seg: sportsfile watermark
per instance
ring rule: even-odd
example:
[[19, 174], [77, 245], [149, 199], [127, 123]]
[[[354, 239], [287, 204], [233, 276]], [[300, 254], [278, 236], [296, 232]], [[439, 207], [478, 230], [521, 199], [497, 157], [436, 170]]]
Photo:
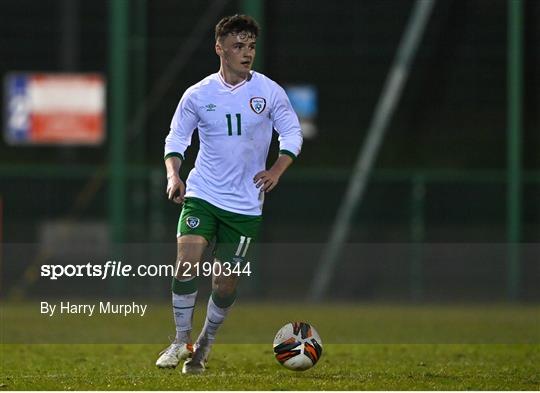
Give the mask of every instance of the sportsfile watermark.
[[[199, 258], [200, 263], [179, 267], [176, 244], [165, 243], [132, 243], [114, 247], [98, 246], [94, 243], [70, 244], [44, 249], [42, 244], [3, 243], [2, 284], [0, 289], [2, 337], [3, 343], [89, 343], [164, 344], [169, 333], [174, 332], [173, 316], [184, 311], [175, 309], [171, 301], [173, 277], [178, 274], [200, 276], [189, 289], [197, 291], [193, 322], [195, 335], [204, 324], [207, 307], [215, 282], [211, 276], [222, 274], [238, 275], [238, 294], [231, 313], [219, 334], [220, 343], [243, 344], [270, 344], [278, 329], [289, 321], [303, 321], [314, 325], [325, 343], [398, 344], [509, 344], [540, 343], [539, 281], [540, 277], [540, 244], [519, 244], [522, 275], [518, 283], [509, 282], [507, 273], [509, 245], [504, 243], [347, 243], [340, 250], [340, 257], [330, 271], [321, 267], [326, 243], [265, 243], [254, 249], [253, 255], [244, 259], [249, 265], [235, 264], [232, 257], [220, 259], [231, 262], [230, 273], [226, 262], [216, 263], [220, 258], [211, 247]], [[518, 285], [521, 302], [507, 302], [509, 285]]]
[[40, 276], [52, 280], [57, 280], [61, 278], [86, 277], [98, 278], [102, 280], [110, 278], [143, 277], [181, 277], [190, 278], [196, 276], [200, 277], [221, 276], [252, 276], [251, 265], [249, 261], [242, 263], [238, 261], [236, 262], [197, 262], [193, 263], [186, 261], [178, 262], [176, 266], [169, 264], [159, 264], [139, 265], [135, 266], [119, 261], [113, 261], [109, 260], [103, 264], [69, 264], [65, 265], [57, 264], [45, 264], [40, 266]]

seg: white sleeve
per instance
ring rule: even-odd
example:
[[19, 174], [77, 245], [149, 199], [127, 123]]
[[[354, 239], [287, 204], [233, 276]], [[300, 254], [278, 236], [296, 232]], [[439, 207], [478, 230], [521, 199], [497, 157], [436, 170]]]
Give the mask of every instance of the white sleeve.
[[197, 127], [199, 119], [193, 103], [193, 97], [192, 90], [188, 89], [181, 98], [171, 122], [170, 131], [165, 140], [165, 157], [172, 154], [180, 154], [183, 160], [186, 149], [190, 145], [193, 132]]
[[274, 128], [279, 135], [280, 153], [291, 155], [295, 158], [300, 153], [303, 141], [303, 137], [298, 118], [283, 88], [276, 84], [273, 90], [273, 102], [271, 116]]

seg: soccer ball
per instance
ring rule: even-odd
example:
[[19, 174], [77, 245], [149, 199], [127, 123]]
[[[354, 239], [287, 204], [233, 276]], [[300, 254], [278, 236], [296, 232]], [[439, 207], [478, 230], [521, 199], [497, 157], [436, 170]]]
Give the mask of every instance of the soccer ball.
[[285, 325], [278, 331], [274, 339], [273, 345], [275, 356], [278, 362], [288, 369], [296, 371], [304, 371], [314, 366], [320, 358], [322, 354], [322, 342], [316, 330], [306, 322], [293, 322]]

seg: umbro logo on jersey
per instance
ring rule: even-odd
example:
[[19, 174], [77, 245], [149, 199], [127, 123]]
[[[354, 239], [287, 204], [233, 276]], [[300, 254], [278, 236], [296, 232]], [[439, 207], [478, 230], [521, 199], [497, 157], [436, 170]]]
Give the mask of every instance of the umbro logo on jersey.
[[200, 219], [196, 217], [192, 216], [190, 216], [186, 218], [186, 223], [189, 228], [193, 229], [199, 226], [200, 222]]
[[260, 97], [254, 97], [250, 99], [250, 106], [253, 111], [258, 114], [262, 113], [264, 110], [266, 106], [266, 101], [264, 98]]
[[205, 104], [206, 111], [215, 111], [216, 105], [214, 104], [207, 104], [206, 106]]

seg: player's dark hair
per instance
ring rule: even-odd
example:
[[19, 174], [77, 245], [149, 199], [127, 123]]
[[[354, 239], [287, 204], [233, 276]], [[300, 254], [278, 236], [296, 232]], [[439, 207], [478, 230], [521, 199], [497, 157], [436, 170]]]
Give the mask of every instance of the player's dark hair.
[[216, 41], [220, 39], [224, 38], [229, 34], [238, 34], [244, 32], [253, 37], [257, 37], [260, 29], [258, 23], [251, 17], [247, 15], [242, 15], [236, 14], [236, 15], [224, 17], [218, 23], [215, 28], [215, 37]]

